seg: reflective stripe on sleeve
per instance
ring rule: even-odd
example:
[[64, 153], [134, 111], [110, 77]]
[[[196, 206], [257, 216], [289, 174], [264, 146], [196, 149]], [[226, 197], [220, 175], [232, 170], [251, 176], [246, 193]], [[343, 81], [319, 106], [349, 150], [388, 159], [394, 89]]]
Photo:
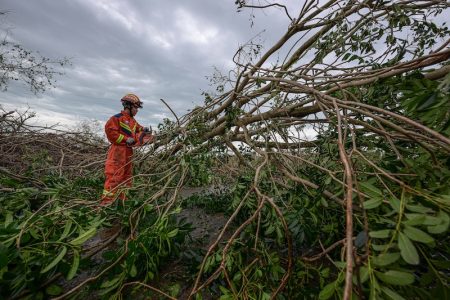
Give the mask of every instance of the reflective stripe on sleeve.
[[121, 128], [122, 132], [123, 132], [127, 135], [129, 136], [132, 135], [132, 132], [129, 126], [126, 124], [122, 122], [119, 122], [119, 124]]
[[124, 135], [122, 134], [121, 133], [116, 141], [116, 143], [120, 143], [124, 138]]
[[126, 123], [120, 122], [119, 121], [119, 125], [123, 128], [129, 131], [131, 131], [131, 128]]

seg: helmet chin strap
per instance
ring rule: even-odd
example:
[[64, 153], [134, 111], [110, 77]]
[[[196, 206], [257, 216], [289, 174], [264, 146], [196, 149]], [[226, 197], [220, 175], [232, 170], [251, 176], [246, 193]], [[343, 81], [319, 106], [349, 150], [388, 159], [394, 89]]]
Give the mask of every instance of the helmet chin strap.
[[132, 112], [132, 105], [129, 103], [128, 103], [124, 105], [124, 109], [126, 110], [128, 109], [130, 116], [134, 117], [133, 113]]

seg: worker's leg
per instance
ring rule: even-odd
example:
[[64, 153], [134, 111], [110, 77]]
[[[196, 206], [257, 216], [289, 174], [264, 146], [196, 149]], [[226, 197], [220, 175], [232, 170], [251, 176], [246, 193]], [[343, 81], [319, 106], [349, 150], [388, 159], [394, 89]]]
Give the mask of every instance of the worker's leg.
[[125, 156], [125, 162], [123, 166], [123, 168], [122, 189], [119, 198], [120, 199], [124, 201], [127, 199], [127, 195], [128, 189], [132, 187], [132, 173], [133, 161], [132, 163], [133, 155], [132, 157], [133, 152], [131, 148], [127, 148]]
[[101, 205], [108, 205], [115, 201], [120, 194], [121, 184], [123, 183], [125, 175], [125, 170], [124, 165], [126, 161], [126, 148], [124, 147], [112, 145], [108, 153], [107, 159], [105, 165], [105, 175], [106, 179], [102, 196]]

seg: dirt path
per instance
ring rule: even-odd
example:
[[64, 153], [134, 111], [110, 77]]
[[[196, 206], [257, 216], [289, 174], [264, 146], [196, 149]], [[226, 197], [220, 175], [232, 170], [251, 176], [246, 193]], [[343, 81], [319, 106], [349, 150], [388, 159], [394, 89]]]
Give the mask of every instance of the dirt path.
[[[204, 209], [195, 207], [193, 208], [184, 208], [177, 217], [180, 218], [185, 218], [188, 223], [192, 224], [193, 230], [190, 234], [191, 239], [186, 242], [185, 250], [181, 258], [171, 262], [164, 266], [161, 266], [160, 280], [157, 284], [162, 288], [177, 285], [179, 289], [178, 299], [187, 299], [188, 297], [199, 266], [204, 256], [211, 244], [215, 242], [218, 236], [222, 230], [228, 219], [223, 213], [208, 213]], [[208, 188], [186, 188], [181, 191], [180, 196], [184, 199], [197, 195], [207, 195], [221, 193], [221, 187], [210, 187]], [[213, 299], [204, 294], [203, 300]]]
[[[222, 213], [207, 213], [203, 208], [184, 208], [177, 216], [178, 219], [183, 219], [192, 226], [193, 230], [190, 234], [190, 239], [188, 239], [183, 247], [184, 251], [179, 259], [172, 261], [161, 267], [159, 279], [155, 284], [164, 290], [171, 286], [179, 285], [179, 290], [178, 299], [187, 299], [197, 267], [210, 245], [214, 242], [224, 226], [228, 218]], [[105, 262], [102, 256], [104, 252], [118, 246], [113, 240], [109, 245], [101, 250], [91, 257], [91, 261], [92, 267], [88, 270], [84, 270], [78, 274], [70, 281], [66, 281], [62, 276], [57, 280], [56, 284], [62, 287], [64, 291], [68, 291], [99, 272]], [[97, 235], [86, 242], [83, 246], [84, 249], [91, 249], [94, 251], [97, 246], [99, 247], [117, 233], [117, 228], [102, 228]], [[195, 195], [206, 195], [220, 192], [220, 187], [188, 188], [181, 189], [180, 194], [181, 199], [186, 199]], [[98, 299], [98, 296], [93, 293], [84, 299]]]

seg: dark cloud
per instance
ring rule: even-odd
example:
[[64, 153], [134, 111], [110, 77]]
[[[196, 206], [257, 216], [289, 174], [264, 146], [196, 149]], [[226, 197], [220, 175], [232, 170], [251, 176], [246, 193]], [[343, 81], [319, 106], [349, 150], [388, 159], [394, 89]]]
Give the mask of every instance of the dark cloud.
[[273, 10], [256, 16], [256, 23], [251, 27], [251, 11], [237, 13], [234, 2], [226, 0], [216, 1], [203, 0], [177, 1], [62, 0], [57, 1], [49, 0], [29, 1], [3, 0], [0, 10], [9, 12], [6, 18], [11, 30], [8, 36], [28, 49], [40, 52], [43, 56], [55, 58], [70, 57], [73, 65], [65, 69], [65, 75], [58, 78], [57, 87], [37, 97], [20, 85], [12, 84], [7, 91], [0, 94], [0, 104], [12, 108], [27, 104], [50, 124], [52, 119], [59, 121], [66, 119], [68, 124], [87, 119], [96, 119], [103, 122], [120, 108], [119, 98], [125, 93], [134, 92], [143, 98], [145, 106], [136, 118], [142, 123], [157, 125], [163, 116], [171, 117], [170, 111], [158, 100], [163, 97], [179, 115], [183, 114], [192, 107], [202, 103], [201, 91], [210, 89], [206, 76], [211, 75], [214, 66], [226, 73], [232, 66], [232, 57], [238, 47], [264, 28], [269, 29], [264, 38], [269, 45], [282, 33], [288, 21], [279, 11]]

